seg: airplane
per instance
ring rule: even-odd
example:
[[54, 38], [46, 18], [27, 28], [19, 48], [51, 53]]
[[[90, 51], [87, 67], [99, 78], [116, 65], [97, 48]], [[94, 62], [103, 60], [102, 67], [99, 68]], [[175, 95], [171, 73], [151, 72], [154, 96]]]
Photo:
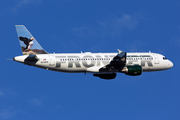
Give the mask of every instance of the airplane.
[[49, 53], [45, 51], [32, 35], [27, 29], [24, 25], [15, 25], [20, 44], [22, 51], [23, 55], [14, 57], [13, 60], [24, 64], [41, 68], [49, 70], [61, 72], [78, 73], [92, 73], [94, 77], [98, 77], [102, 79], [110, 80], [116, 78], [116, 74], [119, 73], [125, 73], [126, 75], [135, 76], [141, 75], [143, 71], [144, 72], [157, 71], [165, 70], [169, 69], [173, 67], [173, 63], [164, 56], [160, 54], [148, 52], [130, 53], [125, 52], [118, 49], [118, 53], [93, 53], [89, 52], [73, 53]]

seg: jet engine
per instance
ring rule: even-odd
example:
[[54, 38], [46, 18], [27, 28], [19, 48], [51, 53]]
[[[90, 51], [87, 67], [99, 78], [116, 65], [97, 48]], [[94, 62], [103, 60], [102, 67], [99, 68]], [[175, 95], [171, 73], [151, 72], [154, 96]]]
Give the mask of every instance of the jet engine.
[[107, 74], [94, 74], [92, 75], [100, 78], [103, 79], [108, 79], [106, 80], [113, 79], [116, 77], [116, 73], [111, 73]]
[[124, 72], [126, 75], [137, 76], [142, 74], [142, 67], [138, 65], [133, 65], [135, 66], [127, 66], [120, 72]]

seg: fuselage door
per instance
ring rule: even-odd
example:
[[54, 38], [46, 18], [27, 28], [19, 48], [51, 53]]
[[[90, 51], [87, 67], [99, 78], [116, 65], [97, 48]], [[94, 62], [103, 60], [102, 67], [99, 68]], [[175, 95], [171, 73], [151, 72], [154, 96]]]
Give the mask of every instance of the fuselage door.
[[154, 62], [155, 64], [159, 64], [159, 62], [158, 55], [154, 54]]
[[54, 55], [50, 55], [49, 58], [49, 66], [55, 66], [55, 62]]

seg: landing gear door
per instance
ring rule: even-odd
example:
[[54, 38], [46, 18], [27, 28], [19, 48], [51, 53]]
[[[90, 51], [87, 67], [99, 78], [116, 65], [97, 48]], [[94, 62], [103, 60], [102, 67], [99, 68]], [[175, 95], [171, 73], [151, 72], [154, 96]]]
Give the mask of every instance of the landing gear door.
[[155, 64], [159, 64], [159, 62], [158, 55], [154, 54], [154, 62]]
[[55, 60], [54, 55], [49, 55], [49, 66], [55, 66]]

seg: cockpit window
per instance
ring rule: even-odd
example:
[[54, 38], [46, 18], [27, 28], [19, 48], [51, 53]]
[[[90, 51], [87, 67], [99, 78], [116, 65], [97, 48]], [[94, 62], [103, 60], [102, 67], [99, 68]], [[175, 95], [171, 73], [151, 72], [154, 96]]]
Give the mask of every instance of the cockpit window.
[[167, 60], [167, 58], [165, 57], [163, 57], [163, 60]]

